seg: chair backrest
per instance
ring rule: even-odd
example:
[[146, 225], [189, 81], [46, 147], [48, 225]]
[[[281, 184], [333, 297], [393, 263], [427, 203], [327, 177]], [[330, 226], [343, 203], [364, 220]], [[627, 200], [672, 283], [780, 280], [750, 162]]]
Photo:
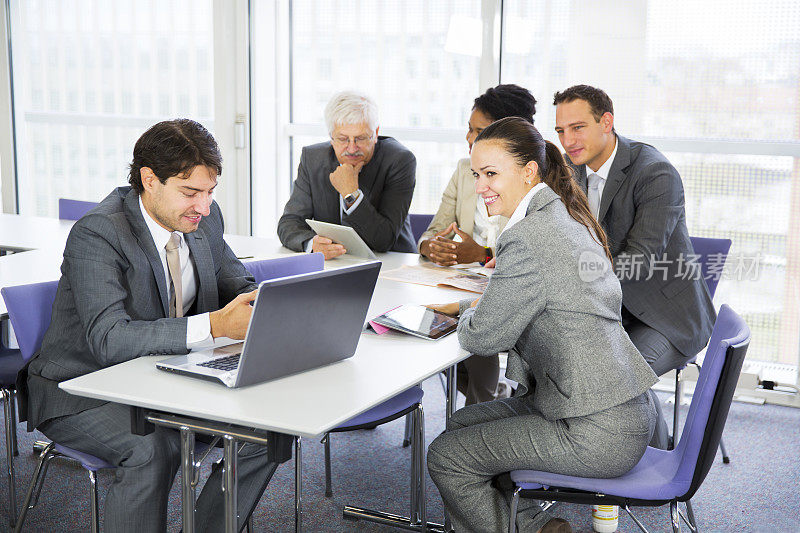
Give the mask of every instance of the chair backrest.
[[324, 266], [324, 255], [321, 253], [313, 253], [309, 254], [299, 254], [271, 259], [248, 262], [243, 264], [254, 277], [258, 284], [265, 280], [293, 275], [309, 273], [323, 270]]
[[433, 219], [434, 215], [430, 214], [409, 214], [409, 218], [411, 229], [415, 242], [418, 242], [423, 233], [425, 232]]
[[59, 281], [52, 281], [26, 285], [7, 287], [0, 289], [8, 311], [9, 317], [15, 333], [22, 357], [27, 361], [40, 349], [44, 335], [50, 324], [53, 306]]
[[731, 239], [725, 239], [694, 237], [690, 237], [691, 242], [695, 253], [700, 256], [699, 261], [703, 278], [706, 282], [710, 297], [713, 299], [724, 266], [732, 243]]
[[98, 204], [97, 202], [92, 202], [68, 199], [60, 198], [58, 201], [59, 219], [64, 220], [79, 220], [84, 215]]
[[681, 456], [674, 481], [688, 486], [687, 491], [679, 500], [684, 501], [690, 499], [701, 484], [713, 463], [716, 454], [742, 366], [750, 340], [750, 329], [740, 316], [727, 305], [722, 305], [717, 317], [696, 385], [684, 428], [674, 452]]

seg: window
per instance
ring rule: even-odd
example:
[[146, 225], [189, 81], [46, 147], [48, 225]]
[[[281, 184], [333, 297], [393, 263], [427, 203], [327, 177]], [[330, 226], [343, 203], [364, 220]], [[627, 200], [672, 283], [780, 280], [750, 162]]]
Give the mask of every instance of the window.
[[19, 213], [56, 217], [58, 197], [99, 201], [114, 187], [127, 184], [127, 165], [130, 161], [133, 145], [146, 128], [159, 121], [179, 117], [194, 118], [213, 132], [214, 84], [210, 66], [213, 53], [212, 0], [178, 0], [167, 2], [80, 0], [11, 2], [11, 25], [16, 126]]
[[733, 246], [714, 304], [730, 303], [748, 322], [754, 335], [748, 354], [751, 371], [784, 383], [794, 383], [800, 340], [800, 234], [800, 127], [800, 46], [796, 35], [800, 22], [800, 5], [790, 1], [772, 2], [768, 10], [758, 1], [738, 2], [735, 10], [724, 0], [697, 2], [687, 0], [622, 3], [560, 0], [504, 1], [502, 81], [518, 83], [529, 88], [540, 101], [535, 122], [549, 139], [558, 142], [552, 132], [554, 124], [553, 92], [580, 82], [604, 88], [614, 101], [616, 130], [622, 135], [652, 143], [672, 161], [683, 177], [689, 233], [695, 236], [732, 238]]
[[[284, 90], [288, 98], [275, 97], [280, 105], [286, 105], [284, 128], [279, 127], [278, 143], [286, 142], [286, 150], [293, 156], [277, 169], [276, 180], [294, 180], [302, 146], [329, 139], [324, 123], [324, 108], [331, 96], [340, 90], [353, 89], [369, 94], [379, 106], [381, 134], [393, 136], [414, 152], [417, 159], [417, 184], [411, 211], [433, 213], [438, 207], [442, 192], [459, 159], [468, 156], [465, 139], [466, 126], [473, 99], [478, 95], [479, 57], [473, 50], [480, 50], [480, 1], [394, 1], [292, 0], [287, 20], [291, 33], [291, 48], [286, 51], [290, 59], [291, 84], [278, 89], [277, 96]], [[275, 68], [260, 52], [269, 46], [256, 44], [263, 39], [264, 29], [274, 23], [275, 12], [261, 2], [254, 8], [254, 94], [263, 95], [272, 79], [262, 78], [262, 69]], [[274, 162], [254, 153], [254, 190], [259, 198], [266, 198], [274, 188], [271, 183]], [[274, 237], [277, 219], [256, 208], [253, 213], [255, 234]], [[275, 111], [261, 107], [262, 103], [254, 102], [253, 123], [257, 139], [265, 139], [258, 131]], [[286, 200], [284, 196], [280, 199], [279, 214]], [[262, 141], [256, 140], [253, 145], [258, 147]]]

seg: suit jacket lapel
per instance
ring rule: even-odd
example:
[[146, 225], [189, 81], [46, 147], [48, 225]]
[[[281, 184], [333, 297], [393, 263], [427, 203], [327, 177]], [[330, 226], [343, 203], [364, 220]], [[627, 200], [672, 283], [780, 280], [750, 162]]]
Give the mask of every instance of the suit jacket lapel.
[[[630, 141], [620, 136], [617, 137], [618, 146], [616, 155], [609, 172], [600, 203], [598, 217], [598, 221], [602, 222], [609, 208], [611, 202], [626, 178], [625, 170], [630, 164]], [[585, 173], [585, 164], [583, 167]]]
[[150, 263], [158, 289], [165, 317], [169, 317], [169, 295], [163, 265], [150, 232], [144, 220], [139, 204], [139, 194], [132, 189], [124, 199], [124, 210], [131, 229], [140, 247]]
[[335, 221], [336, 224], [341, 224], [341, 211], [338, 193], [330, 182], [329, 174], [335, 171], [339, 164], [332, 146], [329, 150], [329, 156], [327, 162], [327, 167], [323, 172], [323, 184], [322, 189], [324, 193], [323, 205], [325, 206], [326, 213], [321, 213], [313, 218], [319, 220], [328, 220]]
[[204, 232], [202, 228], [193, 233], [184, 234], [188, 246], [194, 263], [196, 275], [199, 285], [196, 303], [196, 308], [199, 313], [209, 310], [215, 310], [219, 307], [217, 285], [213, 259], [208, 241], [205, 237]]
[[358, 181], [359, 187], [367, 198], [370, 196], [370, 192], [373, 190], [382, 157], [382, 139], [385, 137], [379, 137], [374, 150], [372, 157], [368, 163], [364, 166], [359, 174]]

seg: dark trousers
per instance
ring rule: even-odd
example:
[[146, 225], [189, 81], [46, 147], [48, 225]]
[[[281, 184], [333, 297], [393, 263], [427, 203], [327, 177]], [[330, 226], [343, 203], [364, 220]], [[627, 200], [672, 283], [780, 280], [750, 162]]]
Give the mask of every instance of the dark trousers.
[[[657, 375], [661, 376], [669, 371], [684, 366], [687, 358], [663, 335], [647, 325], [631, 314], [623, 306], [622, 315], [622, 324], [633, 343]], [[667, 449], [669, 441], [669, 430], [663, 414], [662, 406], [655, 392], [651, 389], [650, 391], [657, 409], [657, 425], [650, 446], [661, 449]]]
[[[180, 463], [180, 436], [178, 431], [157, 426], [154, 432], [143, 436], [131, 434], [130, 408], [119, 404], [109, 403], [96, 408], [46, 421], [38, 427], [47, 437], [58, 443], [101, 458], [116, 466], [115, 478], [105, 498], [104, 532], [166, 532], [168, 496]], [[240, 529], [261, 496], [278, 465], [270, 456], [265, 447], [252, 444], [241, 445], [238, 457], [238, 512]], [[224, 531], [224, 499], [221, 489], [222, 469], [216, 468], [212, 472], [197, 500], [195, 521], [198, 531], [215, 532]]]

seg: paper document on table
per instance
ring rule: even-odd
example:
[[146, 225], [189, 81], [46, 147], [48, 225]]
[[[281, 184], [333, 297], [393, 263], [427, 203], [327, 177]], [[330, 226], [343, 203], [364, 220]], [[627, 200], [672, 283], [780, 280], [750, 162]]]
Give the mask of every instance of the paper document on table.
[[490, 279], [481, 275], [461, 273], [455, 272], [450, 268], [424, 265], [404, 265], [399, 268], [381, 273], [381, 277], [387, 279], [430, 286], [447, 286], [478, 293], [483, 293]]
[[460, 289], [478, 293], [483, 293], [488, 285], [490, 278], [481, 275], [471, 274], [458, 274], [448, 278], [438, 285], [451, 286]]

